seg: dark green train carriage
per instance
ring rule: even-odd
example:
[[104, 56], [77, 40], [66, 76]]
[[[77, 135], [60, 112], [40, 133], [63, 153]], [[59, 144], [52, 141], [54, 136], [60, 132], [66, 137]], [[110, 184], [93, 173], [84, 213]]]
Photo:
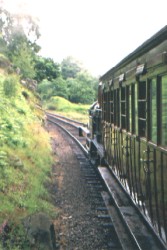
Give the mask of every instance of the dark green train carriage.
[[105, 74], [100, 78], [99, 93], [98, 98], [99, 106], [90, 117], [90, 124], [95, 124], [92, 128], [90, 149], [93, 153], [97, 150], [98, 155], [97, 145], [103, 145], [105, 159], [142, 212], [149, 220], [163, 241], [166, 242], [167, 238], [167, 26], [166, 26]]

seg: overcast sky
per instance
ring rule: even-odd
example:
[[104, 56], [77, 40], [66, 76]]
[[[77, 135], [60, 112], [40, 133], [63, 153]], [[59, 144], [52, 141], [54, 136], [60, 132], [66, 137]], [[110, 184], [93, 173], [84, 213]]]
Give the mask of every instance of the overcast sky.
[[8, 9], [9, 8], [13, 11], [26, 11], [39, 18], [39, 21], [41, 36], [39, 43], [42, 47], [41, 53], [44, 56], [53, 58], [55, 62], [61, 62], [64, 57], [72, 56], [81, 61], [84, 65], [93, 75], [97, 76], [102, 75], [140, 45], [166, 25], [167, 16], [166, 12], [167, 0], [159, 0], [157, 1], [147, 0], [66, 0], [0, 0], [0, 5], [3, 1]]

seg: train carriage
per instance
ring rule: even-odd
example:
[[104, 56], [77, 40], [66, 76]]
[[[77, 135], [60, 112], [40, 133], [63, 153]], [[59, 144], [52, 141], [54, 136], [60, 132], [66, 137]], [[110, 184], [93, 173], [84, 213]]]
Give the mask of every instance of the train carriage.
[[163, 241], [166, 242], [167, 236], [167, 26], [166, 26], [138, 48], [100, 78], [98, 94], [98, 105], [91, 106], [90, 113], [90, 119], [91, 137], [88, 138], [88, 144], [91, 156], [97, 156], [101, 161], [105, 160], [134, 201], [151, 223]]

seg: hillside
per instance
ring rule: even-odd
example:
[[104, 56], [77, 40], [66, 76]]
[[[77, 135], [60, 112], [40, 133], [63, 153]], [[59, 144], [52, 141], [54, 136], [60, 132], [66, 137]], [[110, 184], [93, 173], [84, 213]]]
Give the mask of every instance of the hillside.
[[6, 69], [1, 67], [0, 72], [0, 181], [0, 199], [1, 203], [0, 210], [0, 237], [1, 235], [4, 224], [17, 226], [21, 219], [26, 217], [27, 215], [42, 211], [48, 213], [53, 212], [54, 209], [49, 201], [49, 196], [45, 187], [46, 182], [50, 182], [49, 178], [52, 164], [52, 154], [49, 136], [44, 127], [44, 113], [40, 107], [38, 98], [29, 90], [20, 83], [19, 75], [15, 74], [7, 74], [8, 66]]

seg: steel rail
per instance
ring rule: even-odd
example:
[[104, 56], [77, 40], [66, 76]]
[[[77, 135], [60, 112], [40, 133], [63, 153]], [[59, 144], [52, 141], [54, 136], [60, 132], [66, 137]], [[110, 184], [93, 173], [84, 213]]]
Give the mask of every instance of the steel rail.
[[46, 115], [51, 117], [55, 117], [57, 119], [61, 119], [59, 120], [66, 121], [68, 124], [68, 120], [70, 125], [71, 123], [70, 122], [76, 123], [77, 124], [81, 126], [86, 126], [86, 124], [72, 119], [68, 118], [67, 117], [56, 114], [51, 113], [49, 112], [45, 112]]
[[[121, 216], [121, 220], [124, 225], [125, 226], [126, 226], [127, 233], [130, 240], [128, 241], [130, 242], [126, 242], [127, 247], [125, 247], [125, 243], [121, 244], [122, 246], [123, 249], [131, 250], [135, 249], [136, 250], [142, 250], [139, 245], [132, 232], [127, 225], [126, 221]], [[84, 153], [85, 156], [88, 157], [88, 152], [79, 141], [79, 140], [66, 129], [61, 125], [58, 123], [54, 121], [49, 119], [49, 121], [53, 123], [60, 128], [74, 140], [79, 146]], [[77, 128], [75, 125], [69, 123], [64, 121], [65, 120], [60, 120], [59, 118], [55, 117], [53, 118], [55, 119], [71, 126]], [[118, 207], [116, 207], [117, 211], [120, 217], [121, 213]], [[121, 243], [121, 241], [119, 242]], [[119, 238], [119, 235], [118, 236]]]
[[[109, 201], [108, 203], [105, 199], [106, 196], [103, 193], [102, 196], [104, 199], [105, 204], [107, 208], [112, 222], [112, 211], [117, 217], [118, 215], [117, 221], [121, 221], [123, 229], [122, 229], [124, 233], [126, 229], [126, 233], [127, 235], [124, 240], [120, 235], [121, 240], [120, 238], [119, 240], [121, 244], [123, 250], [132, 250], [134, 249], [137, 250], [148, 249], [141, 247], [141, 246], [133, 232], [127, 222], [126, 219], [121, 210], [121, 208], [118, 204], [114, 196], [112, 195], [111, 194], [111, 190], [112, 191], [110, 187], [106, 185], [107, 189], [107, 192], [111, 198], [114, 205], [114, 209], [113, 206], [111, 209], [111, 205]], [[61, 125], [59, 124], [60, 122], [76, 129], [80, 128], [79, 127], [71, 123], [54, 116], [47, 114], [47, 120], [51, 122], [57, 126], [74, 140], [81, 149], [86, 157], [88, 158], [89, 154], [85, 147], [82, 144], [76, 137], [76, 136], [72, 134], [69, 130], [65, 128]], [[110, 178], [114, 178], [118, 183], [118, 184], [127, 197], [128, 196], [127, 192], [125, 190], [119, 182], [119, 181], [113, 173], [112, 173]], [[100, 175], [101, 180], [105, 180], [99, 170], [98, 171]], [[163, 244], [161, 249], [166, 249]], [[136, 210], [136, 207], [132, 201], [134, 208]], [[119, 230], [115, 230], [119, 235]], [[140, 218], [141, 213], [138, 215]], [[127, 243], [127, 236], [128, 238], [129, 239]], [[57, 122], [53, 120], [57, 120], [59, 122]], [[115, 222], [113, 224], [115, 228]], [[136, 213], [140, 212], [136, 211]], [[119, 223], [121, 222], [116, 222]], [[115, 221], [115, 217], [114, 220]]]
[[[66, 129], [58, 123], [48, 118], [47, 120], [53, 123], [59, 127], [74, 140], [78, 145], [84, 153], [87, 158], [88, 156], [88, 151], [76, 137]], [[78, 128], [78, 126], [75, 126], [75, 125], [60, 119], [56, 117], [54, 117], [54, 119], [58, 119], [57, 120], [69, 125], [72, 127], [76, 128], [77, 130]]]

